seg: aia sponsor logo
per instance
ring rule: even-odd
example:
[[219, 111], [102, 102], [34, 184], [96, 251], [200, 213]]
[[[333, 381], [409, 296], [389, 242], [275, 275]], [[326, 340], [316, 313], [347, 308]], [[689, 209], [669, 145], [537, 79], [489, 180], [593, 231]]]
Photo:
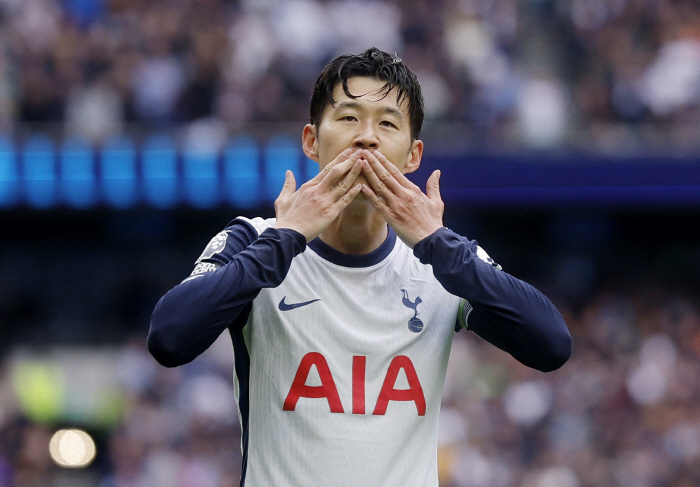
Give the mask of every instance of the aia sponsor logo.
[[[351, 395], [352, 403], [352, 414], [365, 415], [367, 410], [365, 381], [367, 356], [352, 356], [352, 391], [339, 391], [325, 357], [320, 352], [308, 352], [301, 360], [283, 405], [283, 411], [295, 411], [300, 399], [326, 399], [331, 413], [346, 413], [341, 401], [340, 393]], [[422, 387], [411, 359], [403, 354], [393, 358], [388, 367], [385, 376], [380, 392], [371, 414], [376, 415], [385, 415], [390, 401], [411, 401], [415, 404], [418, 416], [424, 416], [426, 411], [426, 402]], [[306, 384], [312, 367], [315, 367], [321, 382], [321, 386], [311, 386]], [[408, 382], [408, 389], [396, 389], [396, 382], [402, 369]]]

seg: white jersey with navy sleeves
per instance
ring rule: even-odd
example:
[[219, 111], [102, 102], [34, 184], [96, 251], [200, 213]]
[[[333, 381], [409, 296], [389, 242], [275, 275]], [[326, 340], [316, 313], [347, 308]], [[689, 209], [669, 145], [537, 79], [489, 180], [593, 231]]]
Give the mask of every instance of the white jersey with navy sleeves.
[[[461, 298], [447, 293], [434, 276], [430, 265], [421, 264], [410, 249], [391, 232], [382, 246], [371, 254], [356, 257], [341, 254], [317, 240], [293, 260], [286, 277], [279, 286], [262, 290], [253, 302], [242, 334], [249, 357], [248, 404], [248, 430], [246, 486], [397, 486], [437, 487], [437, 427], [442, 389]], [[258, 219], [250, 221], [260, 233], [275, 221]]]
[[211, 241], [198, 260], [192, 275], [166, 293], [153, 308], [147, 348], [158, 362], [169, 368], [188, 363], [209, 347], [224, 330], [229, 330], [234, 346], [236, 392], [241, 420], [243, 457], [241, 486], [437, 485], [436, 454], [437, 413], [453, 328], [457, 315], [461, 324], [530, 367], [546, 372], [560, 367], [570, 357], [572, 344], [567, 327], [554, 305], [534, 287], [502, 271], [475, 242], [443, 227], [409, 250], [390, 229], [386, 240], [374, 253], [352, 257], [330, 248], [318, 238], [309, 243], [295, 230], [271, 228], [275, 220], [236, 219]]

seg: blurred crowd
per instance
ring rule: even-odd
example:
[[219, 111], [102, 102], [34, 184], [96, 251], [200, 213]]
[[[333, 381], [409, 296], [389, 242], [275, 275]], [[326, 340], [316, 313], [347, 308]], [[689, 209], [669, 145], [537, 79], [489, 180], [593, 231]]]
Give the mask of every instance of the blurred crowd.
[[118, 132], [154, 127], [200, 125], [215, 139], [249, 126], [306, 121], [311, 88], [323, 65], [338, 54], [357, 53], [373, 45], [398, 54], [417, 72], [425, 93], [428, 126], [466, 140], [498, 145], [509, 142], [531, 147], [590, 146], [622, 150], [644, 144], [680, 147], [695, 146], [700, 114], [700, 9], [694, 0], [438, 0], [373, 1], [351, 0], [0, 0], [0, 132], [21, 134], [47, 124], [98, 143]]
[[[97, 145], [119, 133], [185, 128], [215, 144], [242, 129], [307, 122], [310, 92], [323, 64], [339, 54], [360, 52], [371, 45], [399, 54], [419, 76], [426, 100], [426, 131], [445, 141], [541, 148], [569, 146], [607, 150], [697, 147], [700, 122], [700, 8], [694, 0], [439, 0], [433, 1], [285, 0], [0, 0], [0, 134], [21, 138], [33, 131], [78, 135]], [[202, 226], [200, 214], [183, 223], [114, 216], [94, 235], [75, 222], [47, 223], [62, 216], [50, 213], [44, 221], [29, 219], [32, 237], [5, 247], [0, 260], [0, 487], [232, 487], [240, 476], [240, 431], [231, 384], [233, 363], [226, 337], [189, 366], [169, 370], [156, 365], [145, 349], [145, 327], [158, 294], [188, 273], [195, 251], [163, 247], [163, 240], [191, 243]], [[546, 374], [531, 371], [466, 331], [456, 335], [445, 389], [438, 460], [442, 487], [691, 487], [700, 483], [700, 305], [696, 294], [636, 283], [625, 287], [591, 285], [584, 299], [557, 302], [574, 336], [574, 356], [561, 370]], [[85, 427], [97, 440], [98, 456], [89, 468], [71, 471], [54, 466], [47, 447], [52, 431], [65, 423]], [[76, 343], [97, 346], [80, 372], [93, 374], [68, 405], [49, 401], [53, 375], [61, 364], [83, 364], [72, 350], [58, 357], [46, 352]], [[102, 253], [103, 242], [116, 240], [118, 249]], [[16, 347], [31, 336], [32, 352]], [[60, 231], [75, 239], [67, 242], [53, 240]], [[585, 275], [588, 267], [574, 268], [568, 274]], [[42, 408], [31, 406], [40, 393]], [[96, 308], [104, 321], [93, 321]]]
[[441, 486], [460, 487], [613, 487], [689, 487], [700, 484], [700, 416], [695, 406], [700, 397], [700, 310], [693, 298], [638, 288], [634, 290], [600, 290], [578, 313], [561, 306], [574, 338], [574, 354], [562, 369], [549, 374], [541, 374], [525, 368], [474, 337], [459, 337], [453, 349], [448, 385], [444, 398], [440, 458], [442, 470]]
[[[530, 370], [467, 331], [455, 335], [444, 395], [439, 436], [440, 486], [445, 487], [689, 487], [700, 484], [700, 310], [696, 301], [686, 295], [637, 287], [623, 290], [600, 289], [579, 311], [560, 305], [574, 337], [574, 356], [561, 370], [546, 374]], [[230, 339], [224, 335], [212, 348], [189, 365], [168, 370], [155, 363], [146, 350], [143, 337], [102, 355], [110, 361], [121, 404], [120, 413], [99, 446], [98, 460], [85, 472], [76, 472], [67, 484], [57, 483], [59, 469], [49, 460], [47, 444], [52, 425], [33, 422], [7, 409], [0, 420], [0, 487], [43, 487], [57, 485], [113, 487], [229, 487], [237, 485], [240, 472], [240, 432], [231, 382], [232, 363]]]
[[[441, 487], [692, 487], [700, 484], [700, 301], [697, 291], [700, 255], [692, 227], [697, 211], [682, 219], [646, 212], [617, 219], [567, 216], [483, 214], [470, 223], [463, 217], [448, 224], [465, 235], [476, 234], [507, 271], [530, 282], [554, 300], [570, 328], [574, 340], [573, 356], [560, 370], [545, 374], [529, 369], [468, 331], [455, 334], [443, 396], [438, 455]], [[0, 262], [0, 487], [234, 487], [241, 473], [240, 428], [234, 394], [232, 345], [226, 334], [191, 364], [170, 370], [157, 364], [145, 348], [150, 311], [161, 294], [188, 274], [207, 237], [217, 230], [230, 210], [171, 214], [171, 223], [161, 213], [76, 215], [51, 212], [20, 216], [3, 227], [16, 230], [16, 240], [4, 234]], [[85, 469], [61, 469], [50, 459], [48, 446], [52, 433], [60, 427], [83, 427], [97, 440], [97, 458]]]

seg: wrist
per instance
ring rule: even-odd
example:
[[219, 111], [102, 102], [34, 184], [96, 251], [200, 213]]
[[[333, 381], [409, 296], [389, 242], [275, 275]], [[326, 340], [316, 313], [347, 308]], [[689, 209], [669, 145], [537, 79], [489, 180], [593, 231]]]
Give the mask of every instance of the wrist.
[[305, 230], [299, 226], [291, 224], [291, 225], [284, 222], [277, 221], [273, 227], [273, 228], [281, 230], [290, 230], [304, 237], [307, 242], [311, 240], [316, 237], [310, 235], [308, 231]]

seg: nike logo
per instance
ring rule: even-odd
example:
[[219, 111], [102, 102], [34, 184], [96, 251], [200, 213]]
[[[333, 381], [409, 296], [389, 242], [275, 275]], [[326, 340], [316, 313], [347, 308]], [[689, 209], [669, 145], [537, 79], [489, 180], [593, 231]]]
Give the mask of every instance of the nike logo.
[[278, 308], [279, 306], [279, 310], [284, 311], [288, 311], [297, 308], [302, 307], [320, 300], [322, 299], [316, 299], [304, 302], [298, 303], [289, 304], [285, 303], [286, 295], [280, 302]]

